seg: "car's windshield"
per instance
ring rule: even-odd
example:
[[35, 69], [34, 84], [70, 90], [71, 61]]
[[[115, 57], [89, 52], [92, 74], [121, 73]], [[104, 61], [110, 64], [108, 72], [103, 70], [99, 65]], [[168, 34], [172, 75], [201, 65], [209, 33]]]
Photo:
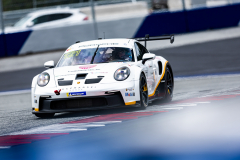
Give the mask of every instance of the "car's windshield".
[[101, 63], [118, 62], [126, 62], [133, 61], [133, 54], [130, 48], [118, 47], [101, 47], [97, 48], [93, 48], [81, 49], [74, 51], [68, 52], [63, 55], [57, 66], [57, 67], [68, 66], [80, 65], [89, 64]]
[[24, 17], [14, 24], [14, 27], [20, 27], [27, 21], [31, 18], [31, 16], [28, 16]]

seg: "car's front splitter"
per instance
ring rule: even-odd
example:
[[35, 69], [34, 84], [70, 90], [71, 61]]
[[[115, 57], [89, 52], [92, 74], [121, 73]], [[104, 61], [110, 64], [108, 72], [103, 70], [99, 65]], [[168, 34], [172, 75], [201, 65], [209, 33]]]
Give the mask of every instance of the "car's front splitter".
[[[116, 92], [108, 95], [94, 97], [78, 97], [74, 98], [54, 99], [45, 97], [41, 97], [40, 100], [39, 104], [39, 108], [36, 112], [34, 108], [32, 113], [50, 113], [69, 112], [85, 110], [91, 110], [107, 108], [121, 107], [125, 106], [125, 104], [122, 96], [120, 92]], [[134, 104], [137, 106], [138, 104], [139, 103]]]
[[[138, 101], [140, 100], [139, 91], [139, 87], [135, 87], [140, 85], [138, 81], [131, 81], [127, 82], [124, 82], [108, 84], [85, 85], [84, 86], [80, 88], [80, 89], [74, 86], [59, 87], [53, 88], [37, 87], [36, 89], [32, 89], [32, 108], [34, 108], [34, 111], [39, 112], [41, 111], [42, 100], [45, 99], [45, 101], [49, 101], [50, 100], [54, 102], [55, 101], [68, 100], [80, 99], [84, 98], [85, 99], [91, 99], [91, 97], [106, 97], [112, 94], [114, 94], [118, 92], [121, 96], [125, 105], [135, 105], [137, 100]], [[60, 95], [58, 95], [53, 91], [58, 91]], [[110, 103], [107, 105], [111, 105]]]

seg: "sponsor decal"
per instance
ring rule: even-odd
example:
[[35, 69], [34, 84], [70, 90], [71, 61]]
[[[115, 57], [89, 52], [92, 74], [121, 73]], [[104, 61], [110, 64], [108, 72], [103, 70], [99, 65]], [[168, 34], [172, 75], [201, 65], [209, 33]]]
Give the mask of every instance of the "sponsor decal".
[[77, 82], [77, 84], [80, 84], [80, 82]]
[[86, 71], [99, 71], [101, 69], [81, 69], [83, 70], [79, 70], [67, 71], [69, 72], [73, 72]]
[[126, 88], [126, 91], [133, 91], [135, 89], [131, 88]]
[[74, 74], [67, 74], [65, 75], [57, 75], [54, 77], [63, 77], [72, 75], [76, 75]]
[[73, 48], [69, 48], [65, 51], [69, 51]]
[[88, 66], [84, 66], [78, 67], [81, 69], [88, 69], [98, 66], [96, 65], [86, 65]]
[[78, 56], [80, 54], [81, 50], [75, 50], [77, 51], [72, 51], [65, 54], [64, 55], [64, 59], [70, 58], [76, 56]]
[[78, 96], [85, 96], [86, 95], [86, 91], [82, 91], [84, 92], [72, 92], [66, 93], [67, 97]]
[[125, 96], [135, 96], [135, 92], [131, 92], [133, 93], [125, 93]]
[[57, 90], [54, 91], [54, 92], [56, 95], [60, 95], [61, 89]]
[[109, 72], [89, 72], [92, 74], [107, 74]]
[[79, 46], [79, 48], [82, 47], [88, 47], [102, 45], [118, 45], [118, 43], [102, 43], [98, 44], [94, 44], [84, 45]]

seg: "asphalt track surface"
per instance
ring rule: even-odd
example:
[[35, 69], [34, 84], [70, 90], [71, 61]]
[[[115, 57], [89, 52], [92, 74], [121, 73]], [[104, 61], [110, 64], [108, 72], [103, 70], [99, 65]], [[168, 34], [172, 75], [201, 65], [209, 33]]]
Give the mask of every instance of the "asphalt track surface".
[[[26, 160], [37, 159], [52, 159], [115, 159], [140, 160], [151, 159], [149, 160], [161, 159], [240, 159], [240, 127], [239, 123], [240, 119], [239, 115], [240, 111], [239, 105], [240, 99], [240, 74], [228, 74], [231, 73], [239, 73], [240, 69], [238, 50], [239, 39], [230, 39], [163, 50], [154, 52], [167, 58], [170, 62], [173, 68], [175, 76], [182, 76], [182, 78], [175, 78], [174, 100], [170, 103], [164, 103], [160, 101], [154, 102], [145, 110], [141, 110], [138, 108], [125, 108], [94, 111], [87, 111], [71, 113], [61, 113], [50, 119], [40, 119], [31, 114], [30, 93], [4, 95], [0, 95], [0, 159], [22, 159]], [[3, 79], [8, 73], [1, 73], [1, 83], [4, 81], [10, 81], [5, 85], [10, 84], [11, 79], [15, 87], [22, 85], [22, 89], [30, 88], [31, 79], [26, 85], [27, 77], [35, 75], [34, 71], [40, 72], [45, 68], [39, 68], [35, 69], [29, 69], [25, 76], [24, 71], [14, 72], [16, 76], [20, 76], [18, 81], [9, 75], [9, 79]], [[9, 86], [3, 90], [12, 90]], [[203, 76], [197, 76], [191, 77], [191, 75], [205, 75]]]
[[[172, 66], [174, 74], [174, 76], [186, 76], [206, 74], [228, 73], [231, 72], [240, 72], [240, 58], [239, 54], [240, 38], [233, 38], [235, 39], [230, 39], [196, 44], [173, 48], [160, 50], [152, 51], [151, 52], [156, 54], [162, 56], [168, 60]], [[25, 89], [29, 89], [31, 84], [32, 78], [36, 75], [40, 73], [46, 69], [43, 66], [38, 68], [34, 68], [17, 71], [8, 72], [4, 72], [0, 73], [0, 91], [4, 91]]]

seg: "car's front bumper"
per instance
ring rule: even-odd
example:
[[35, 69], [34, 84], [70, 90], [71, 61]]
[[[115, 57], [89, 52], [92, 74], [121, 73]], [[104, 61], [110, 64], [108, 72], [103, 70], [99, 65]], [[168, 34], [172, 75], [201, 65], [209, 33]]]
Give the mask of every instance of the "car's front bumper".
[[93, 97], [79, 97], [60, 99], [56, 99], [41, 97], [40, 99], [39, 106], [39, 110], [37, 111], [36, 112], [33, 108], [33, 113], [49, 113], [68, 112], [76, 111], [87, 110], [98, 109], [115, 107], [124, 106], [125, 104], [120, 92], [116, 92], [116, 93], [108, 95]]
[[[122, 106], [127, 105], [132, 105], [136, 104], [136, 102], [140, 100], [139, 91], [139, 81], [131, 81], [129, 82], [124, 82], [112, 84], [107, 84], [85, 85], [82, 87], [77, 88], [74, 86], [66, 87], [50, 88], [46, 88], [42, 87], [32, 88], [32, 103], [33, 113], [48, 113], [67, 112], [83, 110], [87, 110], [114, 107]], [[72, 96], [68, 95], [72, 92], [86, 92], [86, 95]], [[58, 90], [61, 89], [60, 95], [56, 95], [53, 90]], [[135, 94], [128, 94], [133, 93]]]

